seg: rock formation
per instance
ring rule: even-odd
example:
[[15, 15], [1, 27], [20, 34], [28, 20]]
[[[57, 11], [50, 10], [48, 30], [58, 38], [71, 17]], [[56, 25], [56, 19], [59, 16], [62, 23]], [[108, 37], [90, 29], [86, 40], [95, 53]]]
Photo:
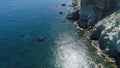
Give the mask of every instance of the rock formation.
[[78, 20], [79, 18], [80, 5], [80, 0], [72, 0], [72, 6], [73, 8], [69, 11], [67, 16], [66, 17], [67, 19]]
[[[79, 27], [84, 29], [88, 29], [89, 27], [89, 31], [91, 35], [90, 34], [90, 39], [93, 40], [94, 40], [98, 41], [100, 48], [107, 54], [111, 57], [115, 57], [113, 58], [117, 59], [118, 66], [120, 67], [120, 0], [73, 0], [74, 2], [74, 11], [72, 10], [74, 12], [72, 12], [67, 15], [71, 16], [70, 19], [72, 18], [73, 19], [75, 18], [78, 22]], [[75, 9], [77, 5], [78, 6], [80, 7], [76, 9]], [[77, 3], [79, 2], [80, 4]]]
[[[112, 51], [115, 52], [120, 52], [120, 46], [119, 42], [120, 38], [120, 9], [118, 10], [109, 16], [108, 16], [96, 24], [97, 25], [93, 28], [93, 32], [99, 31], [98, 32], [98, 33], [95, 34], [98, 34], [99, 32], [99, 36], [98, 35], [99, 38], [98, 39], [101, 46], [101, 49], [106, 49], [107, 48]], [[105, 27], [103, 28], [99, 26], [101, 26]], [[101, 28], [101, 32], [100, 30]]]
[[81, 4], [80, 8], [80, 12], [79, 17], [80, 15], [79, 20], [79, 26], [82, 28], [86, 28], [93, 27], [95, 23], [96, 23], [100, 20], [103, 19], [103, 18], [111, 13], [113, 13], [111, 12], [115, 10], [117, 1], [115, 0], [81, 0], [80, 6]]
[[[105, 53], [109, 55], [111, 57], [113, 57], [117, 59], [117, 63], [119, 63], [120, 63], [120, 9], [119, 9], [113, 13], [97, 23], [92, 29], [91, 35], [91, 39], [96, 40], [98, 40], [100, 45], [100, 48], [105, 51]], [[120, 64], [118, 65], [119, 67]]]

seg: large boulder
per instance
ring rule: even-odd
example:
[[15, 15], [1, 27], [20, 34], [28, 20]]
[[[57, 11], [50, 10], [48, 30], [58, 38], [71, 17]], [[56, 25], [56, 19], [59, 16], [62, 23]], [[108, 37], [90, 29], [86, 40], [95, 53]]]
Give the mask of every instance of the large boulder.
[[90, 39], [93, 40], [98, 40], [101, 34], [101, 33], [105, 28], [105, 26], [104, 25], [100, 25], [98, 26], [93, 28], [92, 33], [91, 31]]
[[80, 4], [80, 8], [79, 19], [80, 17], [79, 21], [79, 25], [82, 29], [83, 28], [93, 27], [95, 23], [102, 19], [103, 18], [107, 15], [111, 13], [115, 8], [116, 6], [117, 0], [81, 0]]

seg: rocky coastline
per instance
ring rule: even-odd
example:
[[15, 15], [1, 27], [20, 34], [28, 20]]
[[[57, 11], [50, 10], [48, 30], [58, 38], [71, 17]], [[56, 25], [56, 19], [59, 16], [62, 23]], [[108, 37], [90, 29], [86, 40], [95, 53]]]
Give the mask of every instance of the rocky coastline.
[[104, 57], [110, 61], [110, 62], [114, 62], [113, 57], [115, 60], [117, 61], [115, 61], [118, 67], [119, 68], [120, 68], [120, 0], [72, 0], [72, 8], [68, 14], [68, 16], [66, 18], [74, 20], [76, 22], [74, 23], [77, 27], [77, 28], [83, 31], [84, 31], [85, 37], [91, 40], [93, 45], [92, 46], [96, 48], [98, 51], [99, 53], [100, 51], [99, 55]]

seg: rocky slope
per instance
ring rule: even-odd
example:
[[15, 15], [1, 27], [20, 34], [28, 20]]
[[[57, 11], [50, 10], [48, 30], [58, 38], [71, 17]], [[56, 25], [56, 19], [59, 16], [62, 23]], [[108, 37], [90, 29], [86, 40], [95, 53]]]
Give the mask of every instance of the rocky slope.
[[[91, 39], [94, 40], [98, 40], [99, 44], [100, 44], [100, 48], [111, 57], [113, 57], [117, 59], [118, 61], [120, 58], [120, 9], [119, 9], [113, 13], [97, 23], [92, 29], [91, 35]], [[119, 64], [120, 62], [120, 61], [118, 62]]]
[[117, 7], [116, 8], [117, 4], [116, 6], [117, 0], [81, 0], [80, 6], [81, 4], [80, 8], [79, 19], [79, 26], [82, 28], [86, 28], [93, 27], [96, 22], [97, 24], [97, 22], [105, 17], [113, 12], [114, 12], [114, 11]]
[[99, 47], [107, 54], [111, 57], [113, 57], [117, 60], [117, 64], [120, 68], [120, 60], [119, 62], [120, 58], [120, 0], [73, 0], [73, 7], [72, 12], [71, 10], [68, 14], [68, 17], [66, 18], [77, 20], [78, 24], [79, 27], [83, 29], [88, 29], [90, 33], [90, 39], [93, 40], [97, 41], [99, 43]]

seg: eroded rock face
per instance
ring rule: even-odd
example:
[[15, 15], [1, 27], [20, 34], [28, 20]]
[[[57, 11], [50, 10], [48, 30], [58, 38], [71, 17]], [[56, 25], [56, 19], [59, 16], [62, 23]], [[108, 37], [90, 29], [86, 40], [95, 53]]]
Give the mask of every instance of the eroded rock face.
[[[118, 55], [116, 54], [120, 53], [120, 7], [119, 7], [120, 5], [120, 0], [80, 0], [80, 5], [79, 20], [79, 25], [81, 28], [85, 28], [94, 27], [92, 28], [91, 37], [89, 37], [93, 40], [99, 40], [100, 48], [111, 54], [113, 56]], [[118, 9], [115, 11], [114, 8], [115, 10], [118, 6]], [[114, 12], [112, 12], [113, 10]], [[78, 12], [77, 13], [78, 15]]]
[[71, 11], [69, 11], [66, 17], [68, 19], [74, 20], [78, 20], [79, 18], [80, 5], [80, 0], [72, 0], [72, 7]]
[[79, 18], [79, 10], [72, 10], [71, 12], [70, 10], [66, 17], [67, 19], [78, 20]]
[[79, 25], [82, 29], [83, 28], [93, 27], [95, 23], [102, 19], [103, 18], [108, 14], [114, 10], [112, 9], [115, 9], [117, 1], [118, 0], [81, 0], [80, 5], [80, 10], [79, 14], [80, 18], [79, 16], [80, 20], [79, 21]]
[[[79, 13], [77, 11], [77, 14], [79, 14], [79, 20], [78, 24], [76, 25], [78, 25], [82, 28], [90, 28], [90, 33], [91, 33], [90, 37], [93, 41], [94, 40], [98, 41], [101, 49], [110, 56], [115, 58], [118, 65], [120, 68], [120, 0], [79, 0], [80, 4], [79, 7], [80, 5], [79, 11], [80, 9]], [[76, 14], [71, 15], [74, 17], [74, 15], [78, 18], [78, 16]], [[76, 3], [75, 1], [77, 1], [78, 0], [74, 0], [74, 1], [74, 3]], [[74, 11], [73, 13], [75, 13]]]
[[72, 5], [75, 6], [80, 5], [81, 0], [72, 0]]
[[111, 56], [115, 56], [119, 54], [120, 52], [120, 9], [118, 10], [109, 16], [108, 16], [96, 24], [94, 28], [93, 29], [92, 35], [94, 39], [94, 36], [97, 36], [97, 40], [99, 40], [100, 48], [104, 50]]
[[105, 26], [104, 25], [100, 25], [98, 26], [96, 27], [98, 28], [94, 27], [91, 33], [90, 38], [92, 40], [98, 40], [101, 34], [101, 33], [105, 28]]

